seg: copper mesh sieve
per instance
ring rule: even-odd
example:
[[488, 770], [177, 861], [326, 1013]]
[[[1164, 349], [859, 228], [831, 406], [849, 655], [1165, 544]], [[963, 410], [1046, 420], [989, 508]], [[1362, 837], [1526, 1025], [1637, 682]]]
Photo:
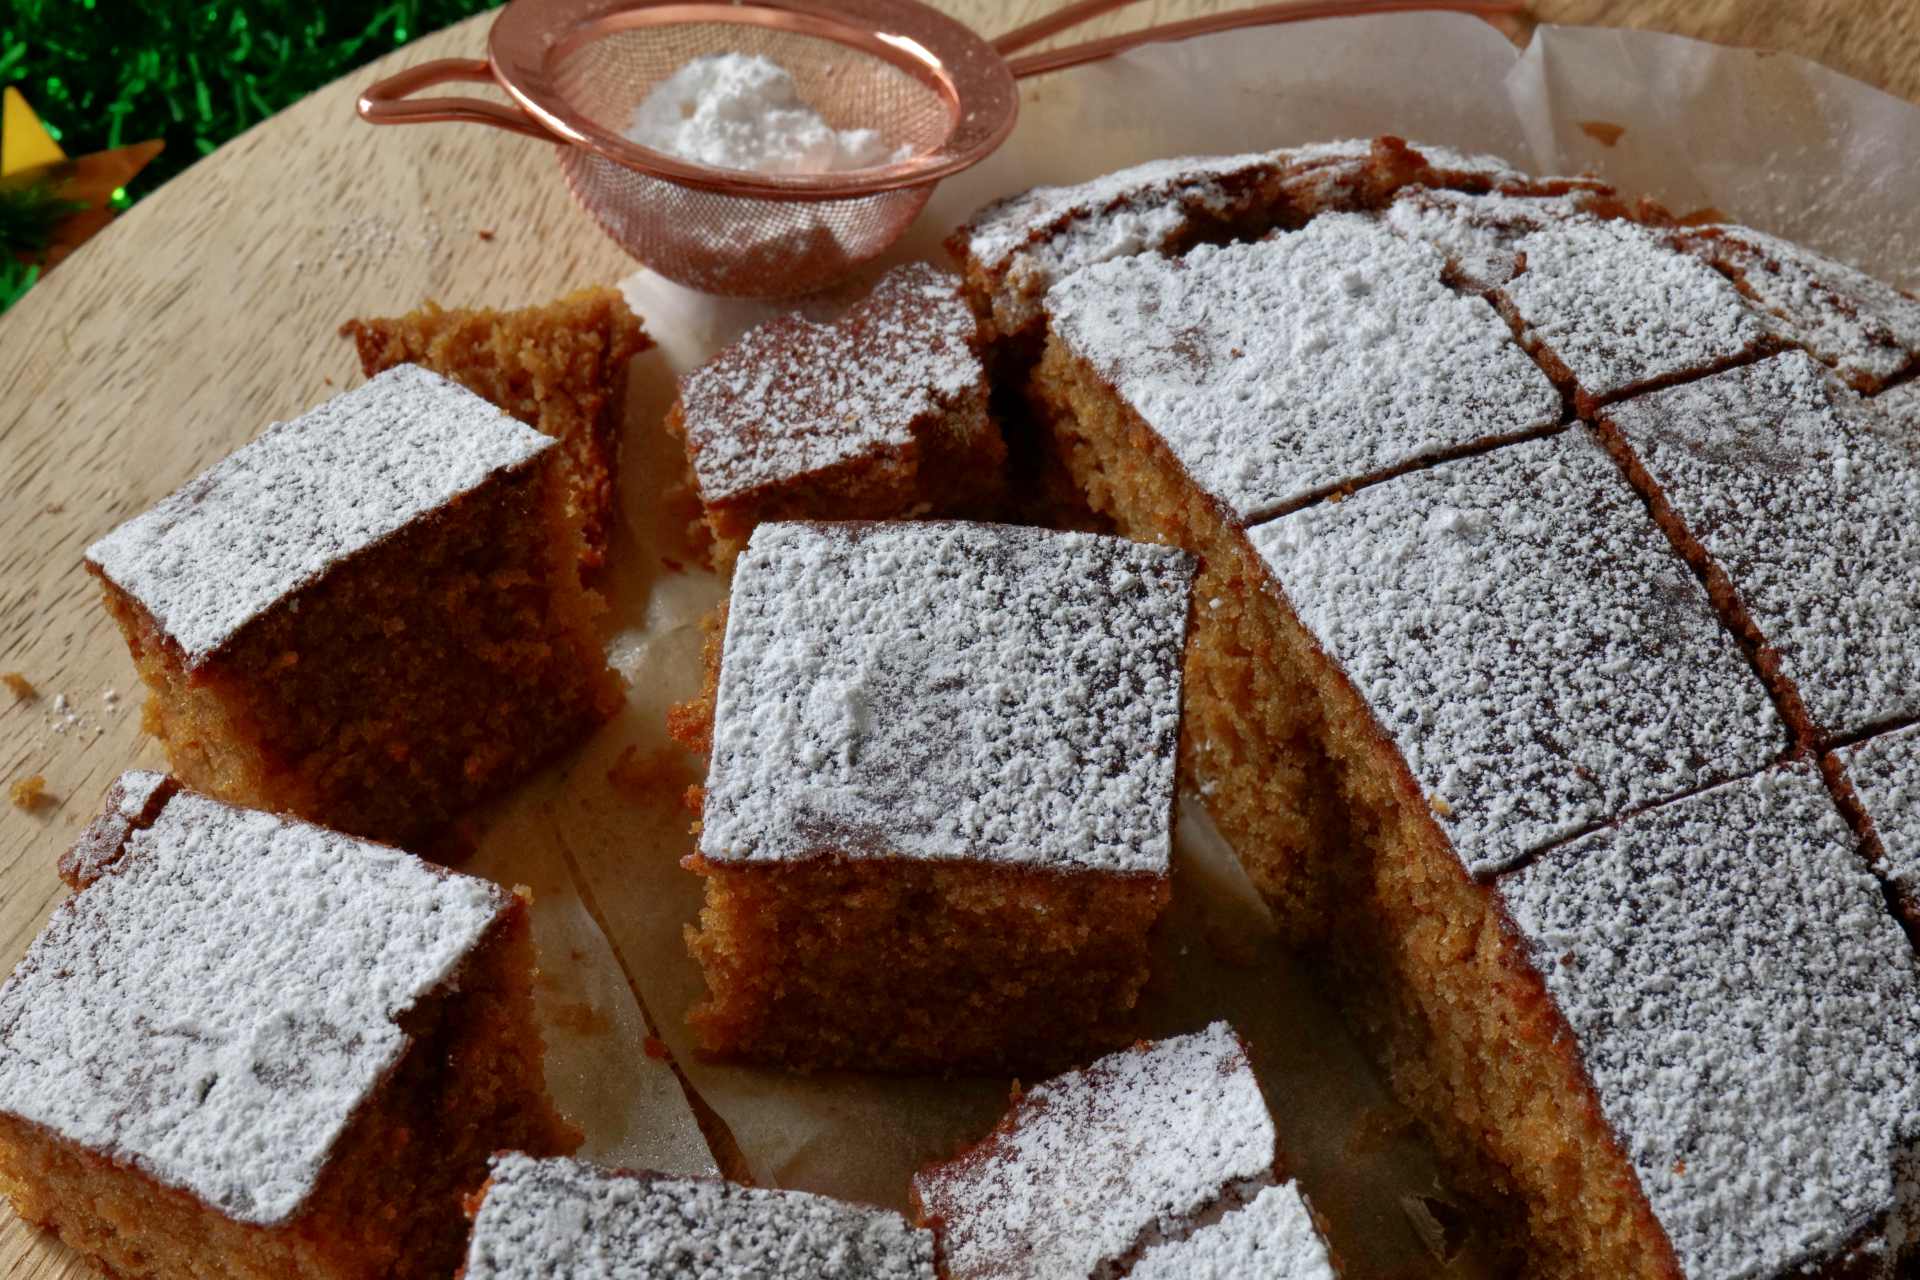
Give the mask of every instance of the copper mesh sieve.
[[[1442, 0], [1366, 0], [1284, 4], [1226, 13], [1009, 61], [1006, 54], [1133, 0], [1083, 0], [992, 43], [916, 0], [753, 0], [749, 3], [679, 3], [674, 0], [512, 0], [490, 28], [487, 61], [451, 59], [421, 64], [373, 85], [359, 98], [359, 115], [376, 124], [460, 121], [488, 124], [557, 143], [565, 182], [585, 211], [628, 253], [668, 279], [713, 294], [775, 298], [825, 288], [891, 246], [925, 205], [937, 181], [982, 160], [1011, 133], [1018, 111], [1017, 78], [1104, 57], [1141, 43], [1240, 26], [1326, 16], [1422, 8], [1508, 11], [1516, 6]], [[697, 56], [727, 52], [764, 55], [790, 71], [802, 98], [835, 129], [874, 128], [905, 160], [848, 173], [774, 174], [714, 168], [642, 146], [623, 136], [636, 108], [658, 84]], [[514, 100], [509, 104], [474, 98], [407, 99], [422, 88], [452, 81], [496, 83]]]

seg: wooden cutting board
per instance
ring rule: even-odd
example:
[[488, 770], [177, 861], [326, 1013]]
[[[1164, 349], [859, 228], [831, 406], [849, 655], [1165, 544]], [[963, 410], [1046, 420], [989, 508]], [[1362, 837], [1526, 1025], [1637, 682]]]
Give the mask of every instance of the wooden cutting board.
[[[480, 54], [485, 15], [409, 46], [315, 94], [211, 155], [136, 207], [0, 318], [0, 672], [21, 671], [40, 691], [24, 701], [0, 688], [0, 784], [43, 773], [52, 804], [33, 814], [0, 804], [0, 966], [11, 967], [63, 892], [52, 866], [121, 769], [165, 762], [138, 727], [141, 695], [124, 649], [79, 562], [85, 544], [276, 420], [292, 416], [359, 378], [349, 344], [332, 336], [347, 316], [404, 312], [429, 296], [453, 305], [541, 298], [626, 275], [633, 266], [570, 202], [545, 148], [469, 127], [372, 130], [352, 122], [355, 94], [374, 78], [431, 58]], [[1907, 98], [1920, 99], [1920, 0], [1538, 0], [1540, 21], [1631, 25], [1804, 54]], [[52, 1280], [89, 1274], [71, 1253], [0, 1212], [0, 1273], [21, 1280]], [[941, 0], [943, 7], [992, 34], [1055, 8], [1055, 0]], [[1089, 35], [1226, 8], [1217, 0], [1157, 0], [1088, 28]]]

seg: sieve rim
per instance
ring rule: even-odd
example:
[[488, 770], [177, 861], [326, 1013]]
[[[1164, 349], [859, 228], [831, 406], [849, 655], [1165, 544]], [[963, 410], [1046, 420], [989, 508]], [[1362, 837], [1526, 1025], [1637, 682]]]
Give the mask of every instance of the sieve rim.
[[[1011, 133], [1018, 115], [1018, 91], [1004, 59], [990, 43], [957, 21], [915, 0], [746, 0], [737, 4], [708, 0], [514, 0], [495, 18], [487, 44], [493, 77], [537, 123], [562, 143], [581, 147], [627, 169], [696, 189], [777, 201], [812, 202], [848, 199], [934, 183], [982, 161]], [[553, 77], [560, 62], [589, 43], [615, 32], [692, 22], [717, 22], [776, 29], [832, 41], [885, 61], [939, 95], [949, 112], [950, 130], [939, 147], [896, 163], [869, 169], [828, 173], [776, 174], [709, 167], [641, 145], [601, 126], [571, 105]]]

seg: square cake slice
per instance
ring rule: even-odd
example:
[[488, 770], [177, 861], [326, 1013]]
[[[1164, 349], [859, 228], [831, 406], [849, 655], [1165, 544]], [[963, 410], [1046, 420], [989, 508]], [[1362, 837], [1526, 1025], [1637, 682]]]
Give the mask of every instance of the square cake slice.
[[430, 839], [471, 808], [585, 735], [620, 705], [619, 683], [606, 666], [592, 620], [598, 605], [580, 586], [578, 538], [555, 442], [459, 386], [416, 366], [400, 366], [261, 436], [90, 547], [86, 556], [150, 692], [146, 724], [165, 744], [174, 772], [189, 784], [236, 803], [294, 813], [352, 833], [406, 843]]
[[1481, 877], [1624, 812], [1760, 768], [1786, 750], [1788, 737], [1761, 684], [1699, 585], [1590, 432], [1576, 429], [1408, 474], [1258, 526], [1250, 534], [1281, 592], [1330, 665], [1367, 706], [1372, 724], [1352, 732], [1390, 744], [1403, 801], [1432, 814], [1469, 872]]
[[592, 571], [603, 567], [617, 516], [617, 484], [622, 412], [619, 390], [628, 361], [653, 345], [616, 288], [585, 289], [544, 305], [503, 311], [483, 308], [448, 309], [431, 302], [406, 316], [349, 320], [340, 331], [353, 339], [364, 372], [369, 378], [402, 364], [417, 364], [458, 383], [560, 443], [571, 513], [581, 528], [584, 567]]
[[926, 514], [985, 515], [1004, 493], [1006, 445], [988, 410], [988, 387], [972, 313], [960, 296], [956, 277], [919, 262], [887, 272], [865, 298], [832, 323], [819, 323], [796, 311], [759, 326], [682, 379], [680, 398], [669, 415], [668, 428], [684, 437], [697, 492], [713, 536], [716, 567], [730, 568], [757, 523], [782, 519], [891, 519]]
[[709, 1053], [793, 1065], [912, 1070], [1017, 1069], [1124, 1042], [1124, 1022], [1147, 975], [1147, 935], [1166, 902], [1184, 640], [1193, 562], [1184, 552], [1102, 536], [998, 525], [934, 522], [761, 525], [737, 569], [720, 648], [702, 821], [690, 866], [706, 877], [707, 905], [690, 943], [711, 993], [690, 1019]]
[[1714, 596], [1772, 678], [1803, 736], [1819, 745], [1920, 716], [1920, 413], [1903, 414], [1878, 400], [1864, 400], [1807, 354], [1795, 351], [1617, 404], [1606, 412], [1612, 443], [1674, 540], [1707, 577]]
[[1635, 392], [1708, 373], [1780, 346], [1777, 322], [1750, 304], [1727, 278], [1703, 261], [1674, 249], [1663, 232], [1622, 219], [1579, 218], [1555, 221], [1519, 238], [1512, 246], [1524, 266], [1497, 290], [1496, 297], [1530, 351], [1571, 393], [1580, 414], [1591, 415], [1599, 406]]
[[473, 1221], [463, 1280], [935, 1280], [933, 1237], [894, 1212], [800, 1192], [751, 1188], [717, 1180], [602, 1168], [569, 1158], [539, 1159], [516, 1151], [495, 1156], [486, 1186], [473, 1198]]
[[459, 1262], [463, 1196], [484, 1181], [488, 1154], [506, 1145], [551, 1154], [572, 1150], [579, 1137], [555, 1112], [546, 1090], [532, 1000], [534, 962], [525, 901], [485, 881], [440, 870], [409, 854], [287, 818], [228, 806], [156, 774], [126, 774], [61, 867], [75, 895], [59, 906], [0, 992], [0, 1186], [19, 1213], [117, 1276], [162, 1278], [443, 1277]]
[[1833, 753], [1866, 821], [1866, 832], [1876, 872], [1889, 883], [1910, 930], [1920, 935], [1920, 724], [1874, 736]]
[[1300, 231], [1222, 248], [1204, 244], [1183, 258], [1135, 257], [1089, 267], [1057, 285], [1046, 298], [1052, 334], [1039, 374], [1042, 393], [1061, 416], [1113, 415], [1113, 400], [1163, 441], [1175, 460], [1234, 518], [1248, 522], [1291, 509], [1347, 485], [1424, 460], [1549, 429], [1562, 420], [1562, 399], [1487, 301], [1457, 293], [1443, 282], [1443, 256], [1359, 214], [1325, 214]]
[[990, 1134], [949, 1160], [923, 1169], [912, 1182], [916, 1217], [935, 1230], [944, 1280], [1012, 1280], [1033, 1276], [1059, 1280], [1104, 1280], [1123, 1274], [1145, 1248], [1189, 1239], [1204, 1221], [1246, 1205], [1276, 1183], [1277, 1133], [1243, 1043], [1226, 1023], [1217, 1023], [1199, 1032], [1124, 1049], [1014, 1095], [1014, 1106]]
[[1717, 224], [1677, 230], [1675, 243], [1725, 273], [1752, 302], [1782, 323], [1785, 333], [1835, 369], [1841, 378], [1863, 393], [1873, 393], [1920, 360], [1920, 300], [1845, 264], [1798, 245], [1741, 225]]
[[[1651, 810], [1551, 851], [1497, 883], [1508, 924], [1523, 938], [1653, 1222], [1644, 1254], [1668, 1256], [1666, 1274], [1691, 1278], [1912, 1275], [1920, 1181], [1920, 965], [1815, 767], [1803, 763], [1764, 772]], [[1593, 1233], [1612, 1230], [1596, 1187], [1568, 1186], [1564, 1194], [1589, 1216]]]

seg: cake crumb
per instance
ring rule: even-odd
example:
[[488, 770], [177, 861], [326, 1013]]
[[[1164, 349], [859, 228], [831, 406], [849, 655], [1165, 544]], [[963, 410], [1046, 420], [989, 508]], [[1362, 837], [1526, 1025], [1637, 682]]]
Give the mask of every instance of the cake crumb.
[[1414, 1121], [1410, 1113], [1393, 1103], [1366, 1107], [1350, 1131], [1345, 1147], [1346, 1154], [1356, 1158], [1388, 1152], [1407, 1140], [1414, 1129]]
[[1453, 809], [1449, 802], [1436, 794], [1429, 797], [1429, 804], [1434, 813], [1442, 817], [1452, 817]]
[[1468, 1220], [1457, 1205], [1430, 1195], [1404, 1195], [1401, 1199], [1402, 1209], [1415, 1233], [1434, 1258], [1444, 1264], [1452, 1262], [1465, 1246], [1469, 1232]]
[[643, 1041], [643, 1050], [648, 1057], [659, 1061], [669, 1061], [671, 1057], [670, 1050], [664, 1041], [655, 1036], [650, 1035]]
[[27, 701], [38, 697], [36, 688], [21, 672], [12, 672], [0, 673], [0, 683], [4, 683], [17, 701]]
[[1594, 120], [1579, 122], [1581, 131], [1605, 147], [1615, 147], [1626, 131], [1625, 127], [1614, 123]]
[[638, 745], [628, 745], [607, 772], [607, 781], [622, 795], [632, 800], [648, 802], [681, 797], [691, 780], [691, 772], [683, 751], [673, 747], [662, 747], [643, 753]]
[[1679, 226], [1708, 226], [1727, 223], [1733, 220], [1727, 212], [1715, 206], [1708, 205], [1677, 215], [1674, 220]]
[[55, 799], [46, 792], [46, 781], [43, 775], [37, 774], [13, 781], [9, 794], [12, 803], [15, 807], [27, 812], [34, 812], [53, 806]]
[[605, 1012], [591, 1002], [582, 1000], [563, 1003], [555, 1007], [550, 1014], [549, 1021], [552, 1026], [579, 1035], [589, 1035], [603, 1033], [611, 1028], [611, 1021]]
[[495, 233], [492, 229], [486, 228], [477, 229], [476, 234], [479, 239], [484, 242], [492, 242], [495, 238]]

